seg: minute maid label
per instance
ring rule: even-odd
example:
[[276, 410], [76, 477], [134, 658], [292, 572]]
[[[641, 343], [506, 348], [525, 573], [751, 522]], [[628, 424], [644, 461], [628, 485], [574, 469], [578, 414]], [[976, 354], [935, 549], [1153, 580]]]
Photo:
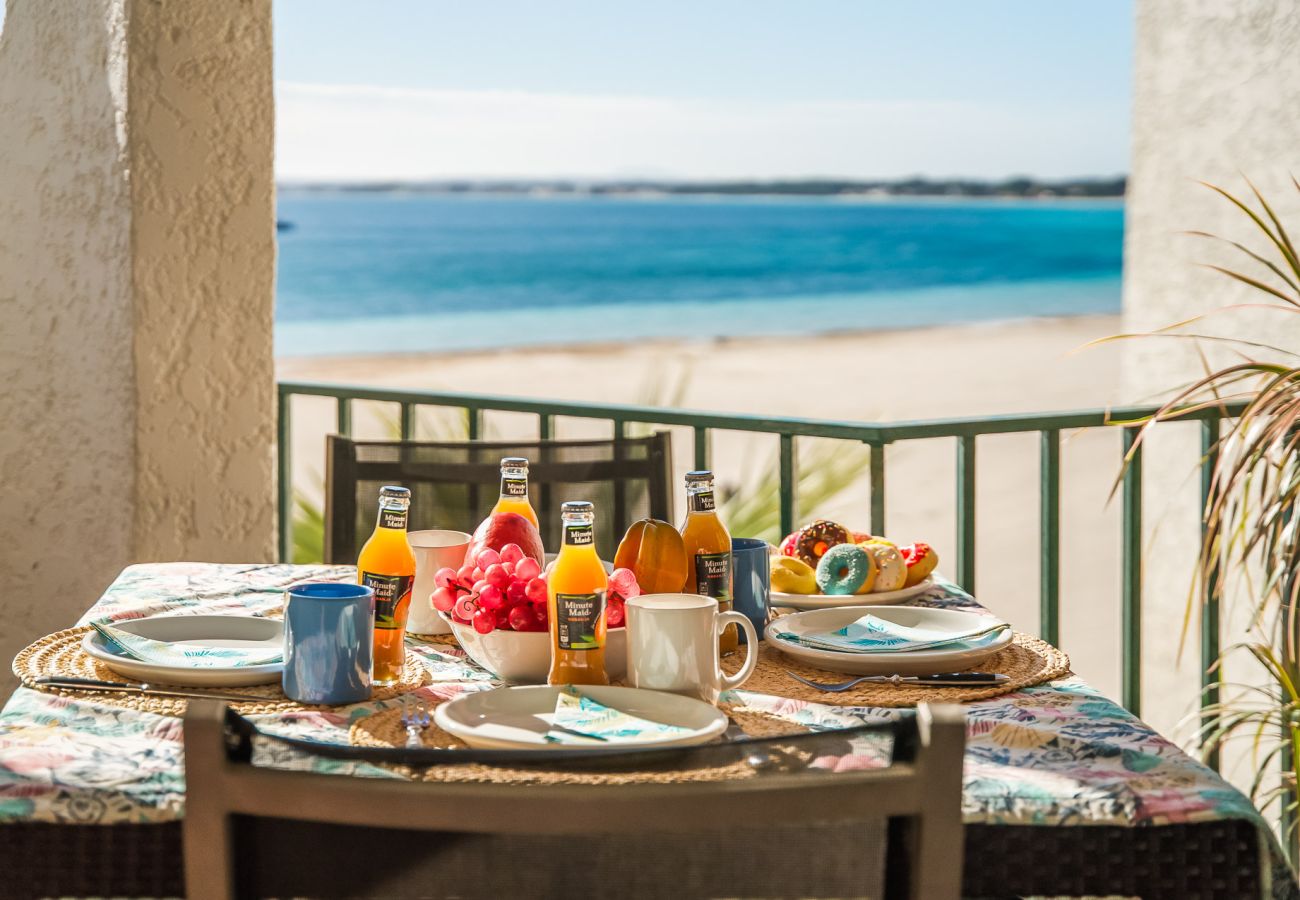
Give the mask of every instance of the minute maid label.
[[510, 477], [503, 477], [501, 480], [501, 495], [511, 497], [526, 497], [528, 492], [527, 487], [528, 483], [526, 478]]
[[723, 601], [731, 601], [731, 552], [695, 554], [695, 567], [696, 593]]
[[390, 630], [404, 628], [414, 577], [410, 575], [382, 575], [364, 572], [360, 582], [374, 591], [375, 599], [375, 629]]
[[564, 539], [564, 543], [569, 545], [582, 546], [590, 545], [594, 542], [593, 525], [571, 525], [565, 527]]
[[558, 648], [568, 650], [587, 650], [598, 649], [601, 645], [597, 635], [597, 627], [605, 608], [605, 590], [587, 594], [556, 594], [556, 619]]
[[396, 510], [380, 509], [380, 523], [382, 527], [390, 529], [398, 529], [405, 530], [407, 526], [408, 511], [404, 510]]
[[716, 510], [714, 493], [710, 491], [689, 494], [689, 503], [691, 511], [700, 512], [710, 512]]

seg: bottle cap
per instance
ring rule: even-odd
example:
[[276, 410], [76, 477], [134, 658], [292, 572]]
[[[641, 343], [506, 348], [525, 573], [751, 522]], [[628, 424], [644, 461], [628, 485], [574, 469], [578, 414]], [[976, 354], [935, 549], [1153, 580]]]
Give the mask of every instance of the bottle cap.
[[594, 511], [594, 505], [588, 501], [567, 501], [562, 503], [561, 510], [562, 514], [571, 514], [590, 513]]
[[520, 468], [527, 469], [529, 466], [529, 459], [521, 457], [507, 457], [501, 459], [500, 464], [501, 468]]
[[685, 479], [688, 484], [698, 482], [711, 481], [714, 477], [713, 473], [708, 470], [697, 470], [686, 473]]
[[410, 490], [405, 487], [392, 485], [388, 485], [381, 488], [379, 496], [382, 498], [389, 497], [387, 498], [409, 499], [411, 495]]

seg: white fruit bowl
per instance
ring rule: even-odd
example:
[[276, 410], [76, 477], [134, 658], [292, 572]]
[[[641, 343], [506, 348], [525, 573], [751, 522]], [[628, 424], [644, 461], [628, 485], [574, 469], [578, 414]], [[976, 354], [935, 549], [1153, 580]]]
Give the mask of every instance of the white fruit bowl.
[[[550, 665], [550, 632], [520, 632], [498, 629], [485, 635], [478, 633], [471, 625], [463, 625], [440, 613], [448, 622], [458, 642], [472, 660], [504, 681], [515, 684], [545, 684]], [[606, 669], [611, 681], [622, 680], [626, 671], [626, 629], [621, 627], [608, 630], [605, 651]]]

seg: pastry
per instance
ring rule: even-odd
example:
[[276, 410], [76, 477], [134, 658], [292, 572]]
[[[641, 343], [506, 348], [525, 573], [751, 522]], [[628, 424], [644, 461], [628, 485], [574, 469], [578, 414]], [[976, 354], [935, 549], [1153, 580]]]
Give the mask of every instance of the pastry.
[[907, 568], [906, 587], [910, 587], [920, 583], [930, 576], [938, 564], [938, 556], [931, 546], [922, 542], [917, 542], [901, 549], [902, 554]]
[[868, 550], [852, 543], [841, 543], [826, 550], [816, 568], [816, 583], [826, 595], [850, 595], [863, 592], [864, 588], [875, 574], [876, 567]]
[[794, 555], [811, 566], [816, 566], [824, 554], [832, 547], [850, 542], [850, 536], [846, 528], [836, 523], [824, 519], [814, 521], [797, 532]]
[[877, 593], [899, 590], [904, 587], [907, 577], [907, 565], [901, 553], [893, 544], [877, 541], [857, 546], [867, 552], [871, 553], [879, 571], [872, 590]]
[[772, 556], [770, 563], [771, 588], [776, 591], [795, 594], [812, 594], [817, 592], [818, 588], [814, 569], [799, 559], [788, 556]]
[[793, 532], [785, 537], [778, 546], [777, 553], [782, 556], [791, 557], [796, 556], [795, 549], [798, 538], [798, 532]]

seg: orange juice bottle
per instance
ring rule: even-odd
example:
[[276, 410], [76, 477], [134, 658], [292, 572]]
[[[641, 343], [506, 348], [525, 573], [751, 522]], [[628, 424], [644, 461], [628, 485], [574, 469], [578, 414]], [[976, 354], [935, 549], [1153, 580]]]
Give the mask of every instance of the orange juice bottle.
[[[714, 494], [714, 477], [710, 471], [693, 471], [686, 474], [687, 503], [688, 509], [681, 531], [687, 554], [689, 573], [682, 592], [714, 597], [718, 602], [720, 611], [730, 611], [733, 606], [733, 586], [731, 537], [717, 515]], [[720, 653], [725, 656], [738, 650], [738, 630], [736, 624], [728, 624], [719, 638]]]
[[357, 563], [358, 583], [371, 587], [375, 596], [375, 612], [373, 685], [392, 685], [400, 679], [404, 664], [404, 637], [416, 567], [415, 558], [407, 537], [407, 523], [410, 500], [410, 489], [398, 486], [384, 486], [380, 492], [378, 517], [374, 531], [361, 550]]
[[594, 511], [591, 502], [579, 501], [562, 503], [563, 543], [554, 567], [547, 579], [551, 661], [548, 684], [609, 684], [604, 655], [606, 628], [605, 606], [607, 578], [594, 544]]
[[538, 517], [530, 502], [528, 492], [528, 478], [529, 462], [526, 458], [516, 457], [502, 458], [500, 465], [501, 479], [500, 498], [492, 510], [492, 514], [509, 512], [516, 513], [527, 519], [540, 530]]

